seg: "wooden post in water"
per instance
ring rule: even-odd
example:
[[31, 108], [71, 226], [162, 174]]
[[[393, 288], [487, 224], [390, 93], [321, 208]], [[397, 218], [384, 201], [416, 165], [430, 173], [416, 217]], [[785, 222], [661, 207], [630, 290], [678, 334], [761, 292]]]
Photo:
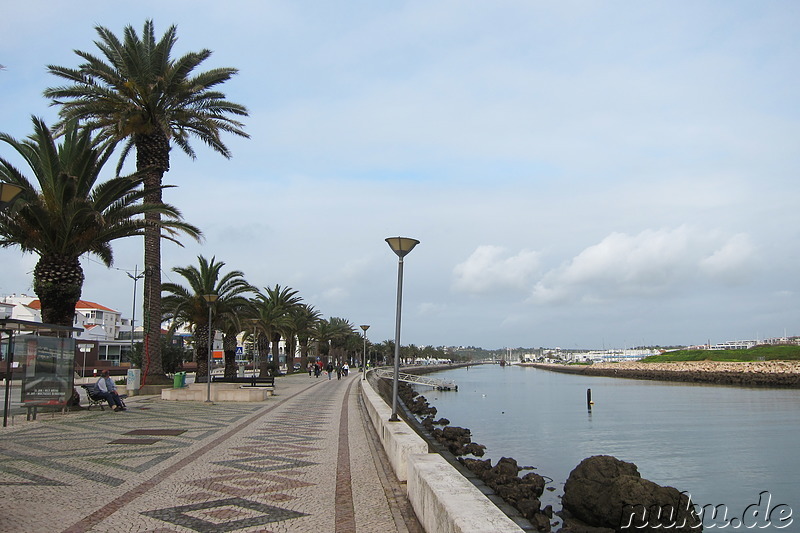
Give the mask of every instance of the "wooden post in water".
[[592, 393], [591, 388], [587, 389], [587, 407], [590, 412], [591, 412], [593, 403], [592, 398]]

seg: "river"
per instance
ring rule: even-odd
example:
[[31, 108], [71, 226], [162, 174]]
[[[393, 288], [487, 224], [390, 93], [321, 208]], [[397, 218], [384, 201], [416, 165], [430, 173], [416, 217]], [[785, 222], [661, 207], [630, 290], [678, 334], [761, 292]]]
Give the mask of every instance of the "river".
[[[563, 486], [572, 469], [591, 455], [611, 455], [636, 464], [643, 478], [690, 493], [696, 505], [725, 505], [731, 514], [738, 517], [749, 506], [770, 497], [770, 507], [781, 505], [800, 512], [800, 390], [737, 387], [580, 376], [518, 366], [480, 365], [438, 372], [433, 376], [456, 381], [459, 391], [434, 391], [422, 387], [418, 389], [438, 411], [437, 418], [445, 417], [455, 426], [471, 428], [474, 441], [486, 446], [486, 457], [494, 464], [500, 457], [514, 457], [520, 466], [535, 466], [538, 474], [551, 478], [555, 491], [545, 493], [542, 500], [559, 510]], [[591, 388], [594, 404], [591, 411], [587, 408], [586, 391]]]

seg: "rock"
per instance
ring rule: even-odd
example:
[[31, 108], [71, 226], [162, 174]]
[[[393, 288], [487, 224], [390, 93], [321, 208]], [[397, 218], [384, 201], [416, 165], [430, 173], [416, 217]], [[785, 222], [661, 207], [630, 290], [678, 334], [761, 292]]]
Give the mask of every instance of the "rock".
[[531, 487], [531, 489], [537, 497], [541, 496], [544, 491], [546, 482], [543, 477], [535, 473], [529, 473], [521, 478], [523, 482]]
[[[671, 487], [663, 487], [641, 477], [636, 466], [609, 456], [594, 456], [584, 460], [572, 471], [564, 487], [564, 495], [562, 500], [565, 522], [570, 528], [581, 526], [605, 528], [618, 532], [661, 530], [684, 533], [702, 531], [702, 524], [693, 511], [688, 496]], [[581, 531], [570, 529], [564, 531]]]

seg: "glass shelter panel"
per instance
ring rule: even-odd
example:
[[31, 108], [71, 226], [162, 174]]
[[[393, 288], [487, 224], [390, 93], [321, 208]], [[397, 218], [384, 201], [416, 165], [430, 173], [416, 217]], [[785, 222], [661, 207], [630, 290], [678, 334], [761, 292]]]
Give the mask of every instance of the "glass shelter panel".
[[23, 368], [21, 398], [21, 402], [32, 402], [65, 403], [72, 394], [74, 382], [74, 368], [75, 340], [71, 338], [64, 338], [30, 335], [20, 335], [14, 337], [14, 357]]

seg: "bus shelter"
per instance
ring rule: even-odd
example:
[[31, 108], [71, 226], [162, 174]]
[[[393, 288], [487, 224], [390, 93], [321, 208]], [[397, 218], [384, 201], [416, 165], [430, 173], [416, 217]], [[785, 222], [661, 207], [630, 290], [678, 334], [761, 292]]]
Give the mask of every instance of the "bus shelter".
[[0, 319], [0, 352], [3, 361], [5, 382], [3, 416], [3, 427], [7, 426], [8, 415], [13, 402], [23, 406], [66, 406], [73, 392], [74, 376], [75, 339], [71, 335], [82, 330], [79, 328], [12, 319]]

